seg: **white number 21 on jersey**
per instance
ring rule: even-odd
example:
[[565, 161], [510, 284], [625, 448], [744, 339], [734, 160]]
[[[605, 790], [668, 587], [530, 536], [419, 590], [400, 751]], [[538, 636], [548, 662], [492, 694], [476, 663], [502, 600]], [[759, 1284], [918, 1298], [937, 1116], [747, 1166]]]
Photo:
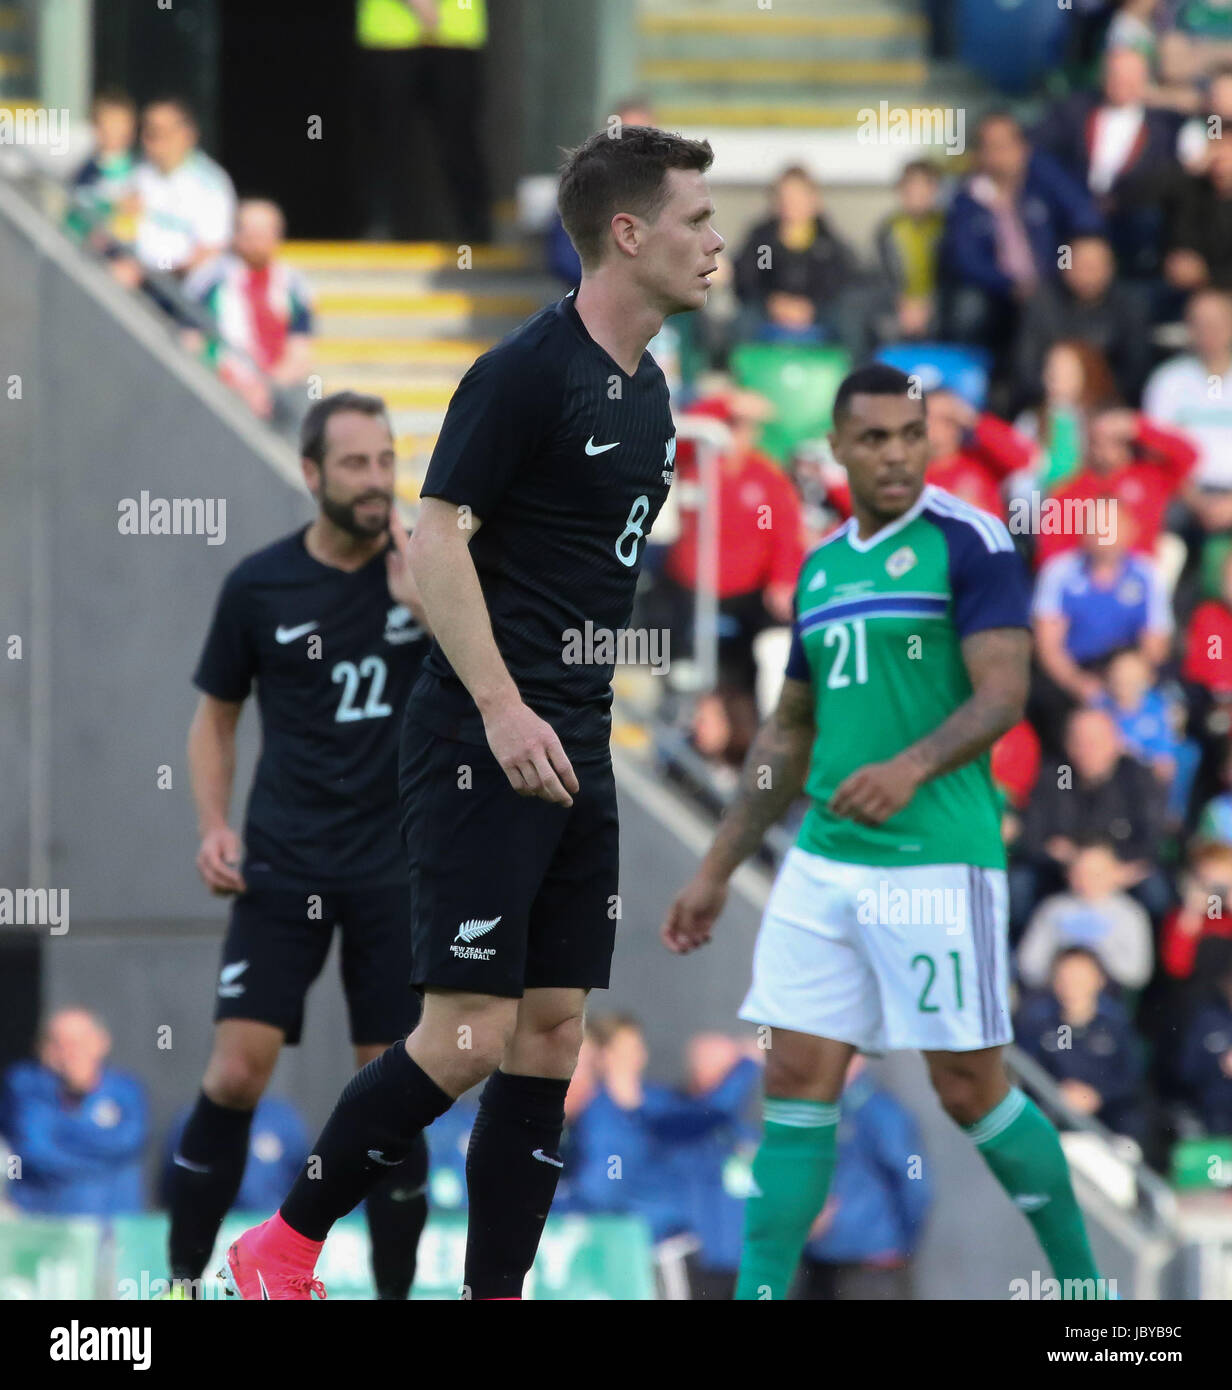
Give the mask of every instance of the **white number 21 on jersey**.
[[[847, 625], [843, 623], [835, 623], [827, 627], [823, 639], [823, 647], [838, 646], [826, 682], [827, 687], [831, 689], [845, 688], [853, 682], [844, 669], [852, 646], [852, 638]], [[855, 684], [862, 685], [867, 683], [868, 677], [865, 619], [859, 618], [852, 621], [851, 628], [854, 632], [855, 660]]]

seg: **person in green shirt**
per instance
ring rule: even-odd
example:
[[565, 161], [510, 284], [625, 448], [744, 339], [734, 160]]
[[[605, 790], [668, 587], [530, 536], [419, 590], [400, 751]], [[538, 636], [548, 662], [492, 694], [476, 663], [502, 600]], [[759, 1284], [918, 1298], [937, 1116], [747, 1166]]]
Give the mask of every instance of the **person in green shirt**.
[[806, 557], [798, 583], [792, 648], [780, 703], [751, 748], [741, 785], [692, 881], [671, 905], [661, 931], [665, 946], [684, 955], [710, 939], [735, 870], [803, 790], [810, 806], [768, 900], [755, 951], [753, 982], [739, 1014], [767, 1036], [763, 1139], [754, 1162], [736, 1299], [784, 1299], [804, 1244], [829, 1191], [843, 1078], [854, 1052], [921, 1050], [942, 1106], [972, 1139], [994, 1176], [1032, 1225], [1066, 1298], [1098, 1298], [1102, 1290], [1056, 1130], [1030, 1099], [1007, 1079], [1001, 1051], [1013, 1038], [1008, 1001], [1008, 902], [998, 804], [989, 769], [989, 749], [1022, 715], [1029, 681], [1028, 578], [1003, 523], [924, 481], [929, 452], [924, 400], [908, 376], [877, 363], [847, 376], [835, 398], [830, 448], [849, 476], [853, 516]]

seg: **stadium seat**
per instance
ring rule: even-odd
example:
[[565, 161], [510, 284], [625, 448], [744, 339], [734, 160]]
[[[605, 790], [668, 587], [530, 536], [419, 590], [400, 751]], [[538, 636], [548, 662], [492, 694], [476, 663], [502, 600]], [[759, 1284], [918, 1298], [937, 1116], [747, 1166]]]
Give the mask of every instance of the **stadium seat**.
[[803, 346], [763, 343], [744, 343], [732, 350], [730, 369], [738, 384], [767, 398], [775, 406], [776, 417], [763, 428], [761, 444], [767, 454], [780, 463], [786, 462], [801, 442], [823, 436], [831, 426], [833, 401], [839, 384], [850, 369], [851, 357], [841, 348], [830, 346]]
[[[1179, 1190], [1190, 1190], [1200, 1188], [1225, 1188], [1229, 1185], [1226, 1176], [1232, 1172], [1232, 1137], [1209, 1136], [1201, 1138], [1181, 1140], [1172, 1147], [1170, 1162], [1172, 1186]], [[1223, 1181], [1212, 1175], [1225, 1174]], [[1212, 1158], [1217, 1159], [1218, 1163], [1212, 1164]]]
[[1061, 64], [1070, 5], [1058, 5], [1057, 0], [1023, 0], [995, 3], [984, 0], [960, 0], [953, 31], [960, 36], [959, 59], [1005, 94], [1026, 94], [1043, 76]]
[[877, 359], [910, 375], [920, 375], [925, 392], [944, 387], [961, 397], [977, 409], [983, 409], [987, 392], [991, 363], [990, 355], [983, 349], [947, 343], [911, 343], [887, 346], [877, 353]]

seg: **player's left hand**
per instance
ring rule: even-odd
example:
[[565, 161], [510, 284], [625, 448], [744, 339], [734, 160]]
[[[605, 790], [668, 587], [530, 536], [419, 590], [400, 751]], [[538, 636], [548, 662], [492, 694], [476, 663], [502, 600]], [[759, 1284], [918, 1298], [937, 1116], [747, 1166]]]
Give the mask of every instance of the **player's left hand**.
[[872, 763], [857, 769], [841, 782], [829, 802], [829, 809], [836, 815], [866, 825], [880, 825], [907, 806], [922, 780], [915, 766], [901, 756], [877, 763]]
[[417, 623], [427, 632], [431, 631], [419, 592], [413, 578], [409, 562], [409, 534], [402, 522], [395, 503], [391, 508], [389, 526], [391, 542], [386, 554], [387, 587], [391, 597], [411, 611]]

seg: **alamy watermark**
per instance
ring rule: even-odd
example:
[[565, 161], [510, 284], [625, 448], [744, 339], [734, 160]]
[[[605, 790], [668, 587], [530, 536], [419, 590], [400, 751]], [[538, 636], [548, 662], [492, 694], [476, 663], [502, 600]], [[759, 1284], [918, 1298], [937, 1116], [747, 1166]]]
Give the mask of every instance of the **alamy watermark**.
[[857, 114], [857, 139], [859, 143], [899, 146], [943, 146], [948, 158], [965, 153], [966, 112], [964, 108], [944, 107], [891, 107], [887, 100], [882, 99], [877, 108], [863, 107]]
[[192, 535], [205, 536], [207, 545], [225, 544], [227, 503], [225, 498], [170, 498], [152, 497], [148, 490], [142, 490], [137, 498], [123, 498], [118, 504], [117, 527], [121, 535]]
[[629, 628], [613, 629], [597, 626], [588, 619], [583, 629], [567, 629], [562, 634], [562, 658], [565, 665], [647, 665], [655, 675], [665, 675], [670, 667], [670, 631], [662, 628]]
[[48, 108], [24, 106], [13, 108], [0, 108], [0, 146], [48, 147], [56, 157], [65, 155], [70, 147], [70, 111], [66, 108]]

